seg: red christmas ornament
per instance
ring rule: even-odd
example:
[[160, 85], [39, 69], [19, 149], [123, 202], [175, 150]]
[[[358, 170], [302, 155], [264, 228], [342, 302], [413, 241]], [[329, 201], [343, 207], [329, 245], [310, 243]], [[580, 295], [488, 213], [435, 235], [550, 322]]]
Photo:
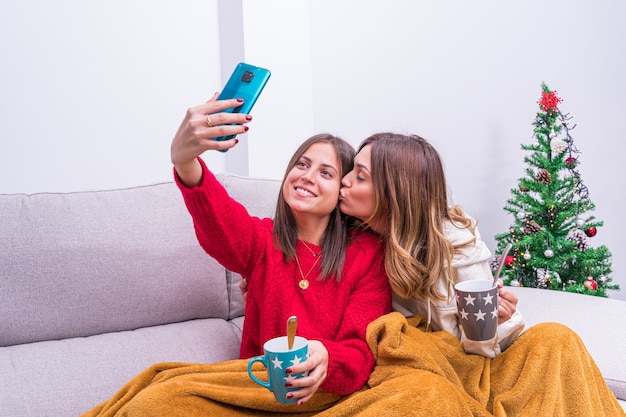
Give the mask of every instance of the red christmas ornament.
[[504, 265], [510, 268], [511, 267], [513, 266], [515, 260], [514, 256], [510, 255], [509, 255], [505, 257]]
[[565, 163], [569, 168], [573, 168], [577, 166], [578, 164], [577, 158], [572, 157], [568, 157], [567, 159], [566, 157]]
[[556, 91], [551, 92], [542, 92], [542, 98], [538, 102], [538, 103], [544, 111], [549, 110], [556, 110], [558, 105], [562, 100], [556, 95]]
[[590, 277], [588, 279], [584, 281], [584, 287], [589, 290], [597, 290], [598, 286], [597, 282]]
[[589, 237], [592, 237], [596, 235], [597, 231], [598, 230], [594, 227], [591, 227], [585, 230], [585, 234]]

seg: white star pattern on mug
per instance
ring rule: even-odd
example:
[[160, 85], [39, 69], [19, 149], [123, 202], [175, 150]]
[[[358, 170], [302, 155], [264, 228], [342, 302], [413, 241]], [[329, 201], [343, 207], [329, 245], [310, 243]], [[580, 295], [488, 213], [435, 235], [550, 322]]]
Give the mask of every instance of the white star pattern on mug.
[[476, 313], [473, 314], [476, 316], [476, 321], [485, 320], [484, 317], [486, 314], [487, 313], [483, 313], [479, 308], [479, 311]]
[[[296, 375], [290, 374], [285, 377], [282, 378], [286, 381], [292, 381], [296, 379], [297, 379], [298, 376]], [[304, 371], [306, 372], [302, 372], [300, 376], [305, 377], [309, 375], [309, 371]]]
[[492, 303], [493, 296], [489, 294], [488, 294], [484, 297], [484, 301], [485, 305], [489, 304], [493, 304]]
[[466, 297], [464, 297], [465, 300], [467, 305], [474, 305], [474, 301], [476, 298], [471, 296], [469, 293]]
[[[273, 366], [274, 364], [274, 369], [279, 368], [277, 369], [282, 369], [282, 365], [284, 361], [279, 360], [278, 357], [276, 357], [272, 360]], [[301, 363], [303, 359], [297, 356], [294, 356], [294, 359], [289, 361], [294, 365], [296, 365]]]
[[283, 361], [281, 361], [277, 358], [279, 357], [275, 357], [272, 361], [273, 365], [274, 365], [274, 369], [279, 368], [277, 369], [282, 369], [282, 365]]
[[[465, 296], [467, 297], [462, 297], [465, 299], [466, 305], [475, 305], [474, 302], [477, 298], [470, 295]], [[493, 296], [488, 294], [483, 297], [484, 305], [493, 304]], [[473, 313], [476, 318], [476, 321], [485, 320], [484, 316], [488, 313], [484, 313], [479, 309], [478, 313]], [[461, 315], [461, 319], [465, 320], [469, 320], [469, 313], [463, 309], [460, 311]], [[498, 308], [496, 305], [491, 312], [493, 318], [497, 318], [498, 314]], [[457, 297], [457, 303], [458, 301], [458, 295]]]
[[282, 378], [286, 381], [292, 381], [296, 379], [296, 377], [295, 376], [290, 374], [291, 375], [287, 375], [287, 377]]
[[300, 358], [297, 356], [296, 355], [292, 361], [291, 359], [292, 364], [295, 365], [300, 364], [302, 362], [302, 358]]
[[468, 340], [479, 341], [490, 340], [494, 338], [498, 323], [498, 301], [497, 286], [493, 286], [493, 280], [469, 280], [461, 282], [455, 284], [455, 288], [457, 305], [457, 318], [465, 336]]

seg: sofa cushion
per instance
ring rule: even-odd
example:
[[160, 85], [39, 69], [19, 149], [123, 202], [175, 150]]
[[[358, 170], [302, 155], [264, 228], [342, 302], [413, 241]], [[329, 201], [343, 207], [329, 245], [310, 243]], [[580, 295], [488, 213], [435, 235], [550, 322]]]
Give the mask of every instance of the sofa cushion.
[[173, 182], [140, 187], [108, 191], [3, 195], [0, 199], [0, 251], [4, 260], [0, 265], [0, 336], [0, 346], [105, 333], [194, 319], [211, 317], [228, 319], [231, 315], [225, 270], [201, 249], [196, 239], [191, 220], [179, 191]]
[[185, 322], [80, 338], [41, 342], [0, 348], [0, 367], [3, 381], [12, 382], [0, 385], [0, 416], [35, 416], [40, 417], [77, 416], [109, 398], [134, 376], [155, 363], [172, 362], [212, 363], [237, 358], [240, 344], [240, 322], [236, 324], [220, 319], [199, 319]]

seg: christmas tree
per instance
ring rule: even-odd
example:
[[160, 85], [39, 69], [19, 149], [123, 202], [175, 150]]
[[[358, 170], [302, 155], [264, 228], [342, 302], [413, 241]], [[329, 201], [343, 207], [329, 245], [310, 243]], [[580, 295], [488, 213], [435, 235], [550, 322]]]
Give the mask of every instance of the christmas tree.
[[606, 297], [608, 290], [619, 290], [619, 286], [611, 283], [611, 254], [605, 246], [594, 248], [589, 243], [603, 223], [587, 213], [595, 209], [580, 175], [580, 153], [575, 146], [571, 132], [575, 128], [570, 113], [564, 114], [559, 110], [560, 98], [543, 83], [542, 94], [538, 101], [539, 109], [533, 122], [534, 131], [532, 144], [522, 144], [521, 148], [530, 153], [523, 159], [528, 165], [517, 187], [511, 190], [512, 195], [503, 209], [513, 215], [514, 221], [507, 232], [496, 235], [497, 249], [492, 264], [493, 270], [502, 256], [502, 252], [509, 242], [513, 245], [511, 251], [505, 255], [503, 277], [506, 285], [553, 289]]

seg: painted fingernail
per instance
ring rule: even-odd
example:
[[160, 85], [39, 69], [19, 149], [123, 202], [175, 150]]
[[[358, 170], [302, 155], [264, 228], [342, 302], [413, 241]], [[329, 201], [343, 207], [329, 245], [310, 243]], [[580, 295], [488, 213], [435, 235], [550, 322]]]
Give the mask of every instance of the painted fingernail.
[[235, 139], [235, 144], [238, 144], [239, 140], [237, 139]]
[[250, 115], [246, 115], [246, 119], [247, 121], [251, 121], [252, 120], [252, 116]]
[[285, 373], [289, 374], [293, 373], [293, 372], [292, 368], [287, 368], [285, 371]]
[[286, 398], [290, 399], [291, 398], [293, 397], [293, 393], [290, 392], [286, 394]]
[[291, 381], [287, 381], [285, 384], [286, 387], [292, 387], [293, 385]]
[[237, 98], [238, 103], [239, 102], [243, 102], [244, 101], [243, 98]]
[[248, 126], [244, 126], [244, 130], [246, 133], [249, 129], [249, 127]]

